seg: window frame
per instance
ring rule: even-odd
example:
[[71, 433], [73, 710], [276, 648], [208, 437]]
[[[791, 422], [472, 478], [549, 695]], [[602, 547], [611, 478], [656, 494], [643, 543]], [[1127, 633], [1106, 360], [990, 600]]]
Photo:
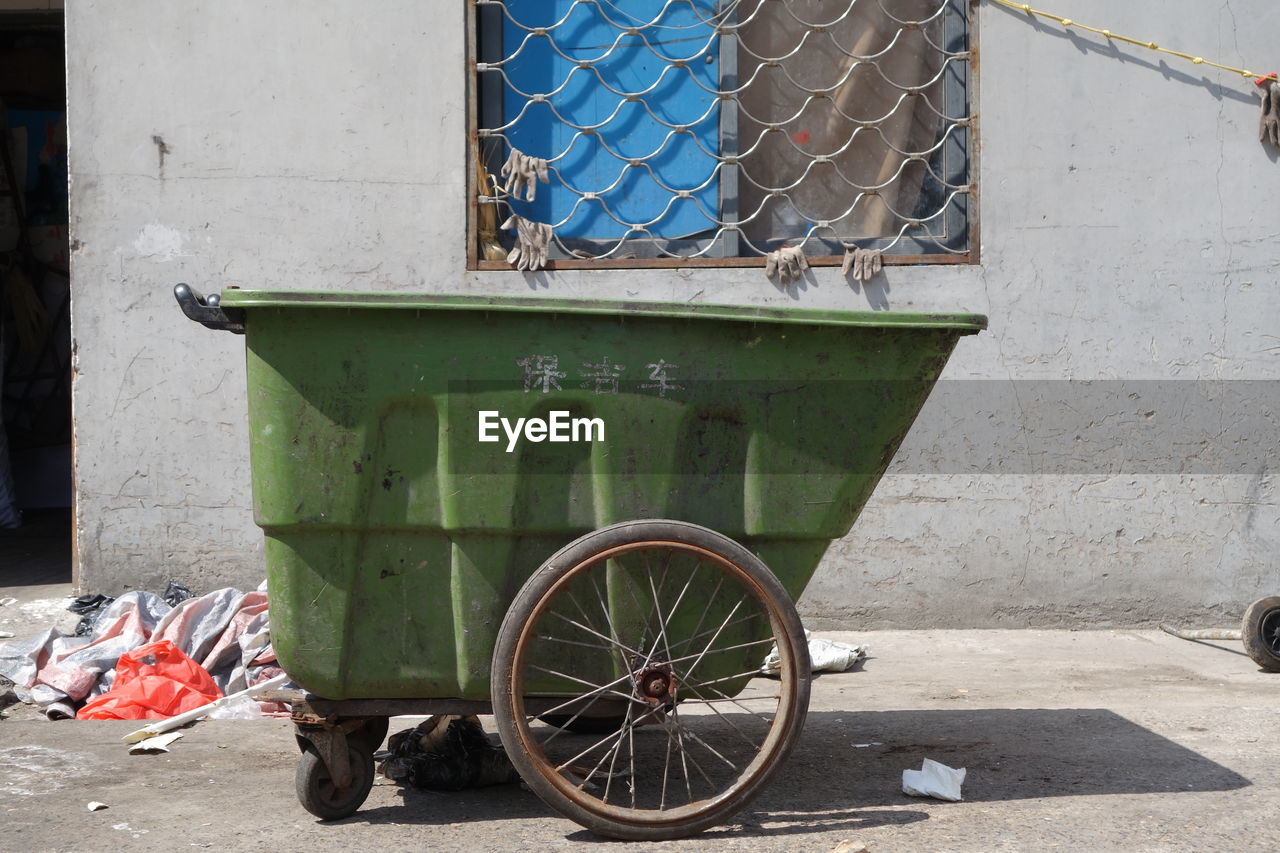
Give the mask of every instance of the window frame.
[[[962, 253], [946, 252], [914, 253], [895, 252], [883, 254], [884, 266], [931, 266], [976, 265], [980, 263], [980, 153], [979, 98], [980, 90], [979, 7], [981, 0], [957, 0], [967, 14], [968, 61], [963, 63], [959, 85], [947, 85], [944, 112], [956, 116], [968, 99], [968, 119], [964, 134], [954, 134], [945, 142], [945, 158], [962, 158], [947, 165], [948, 178], [967, 168], [969, 191], [956, 199], [955, 209], [946, 209], [947, 231], [966, 232], [968, 250]], [[480, 206], [475, 164], [480, 152], [480, 105], [482, 81], [477, 69], [480, 47], [479, 7], [476, 0], [467, 0], [466, 27], [466, 55], [467, 143], [464, 169], [467, 177], [467, 271], [514, 271], [506, 261], [480, 258], [479, 210]], [[705, 268], [740, 268], [763, 267], [767, 261], [762, 255], [682, 258], [661, 257], [619, 258], [548, 258], [544, 270], [575, 270]], [[806, 255], [806, 262], [813, 267], [841, 266], [844, 255]], [[900, 244], [919, 246], [918, 238], [904, 236]], [[865, 244], [872, 249], [888, 241], [887, 237]]]

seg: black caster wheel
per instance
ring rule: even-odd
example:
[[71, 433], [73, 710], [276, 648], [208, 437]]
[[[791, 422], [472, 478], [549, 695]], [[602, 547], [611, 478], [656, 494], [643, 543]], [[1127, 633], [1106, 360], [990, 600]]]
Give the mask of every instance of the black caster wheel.
[[298, 763], [295, 778], [297, 796], [301, 804], [307, 811], [323, 820], [337, 820], [354, 814], [365, 801], [372, 787], [374, 779], [374, 766], [371, 748], [358, 738], [349, 738], [348, 743], [348, 754], [352, 775], [351, 784], [342, 789], [335, 785], [328, 769], [314, 746], [308, 744]]
[[1260, 668], [1269, 672], [1280, 672], [1280, 597], [1268, 597], [1256, 601], [1247, 609], [1243, 619], [1242, 630], [1242, 640], [1247, 653]]

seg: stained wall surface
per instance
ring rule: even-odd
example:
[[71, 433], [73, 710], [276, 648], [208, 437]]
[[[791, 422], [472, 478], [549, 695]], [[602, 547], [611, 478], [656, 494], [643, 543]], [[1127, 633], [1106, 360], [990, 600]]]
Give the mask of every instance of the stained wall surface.
[[[238, 287], [534, 294], [843, 308], [978, 311], [991, 316], [990, 332], [962, 342], [935, 397], [853, 532], [834, 546], [800, 605], [813, 624], [856, 626], [1085, 626], [1236, 619], [1246, 601], [1280, 589], [1272, 557], [1280, 538], [1270, 402], [1280, 370], [1280, 295], [1277, 291], [1280, 179], [1277, 151], [1258, 143], [1255, 87], [1236, 76], [1051, 26], [987, 3], [980, 8], [980, 265], [892, 267], [864, 288], [823, 267], [788, 289], [769, 283], [760, 269], [519, 272], [466, 270], [466, 84], [464, 2], [289, 0], [265, 4], [243, 0], [80, 0], [67, 8], [72, 206], [78, 560], [81, 587], [97, 592], [160, 587], [172, 576], [199, 588], [256, 584], [263, 575], [261, 539], [251, 517], [242, 339], [206, 331], [182, 318], [170, 293], [179, 280], [209, 291]], [[1280, 29], [1280, 8], [1269, 2], [1174, 0], [1159, 5], [1059, 0], [1055, 12], [1232, 64], [1265, 63]]]

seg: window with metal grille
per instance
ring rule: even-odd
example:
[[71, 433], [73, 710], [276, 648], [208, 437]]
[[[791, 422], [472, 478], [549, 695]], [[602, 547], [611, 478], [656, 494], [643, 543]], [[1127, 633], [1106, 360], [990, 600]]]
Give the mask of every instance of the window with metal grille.
[[[970, 94], [970, 0], [473, 0], [476, 54], [474, 88], [476, 191], [474, 260], [477, 266], [502, 266], [514, 236], [502, 227], [512, 215], [551, 226], [549, 255], [560, 266], [744, 265], [784, 246], [801, 247], [811, 263], [838, 262], [847, 248], [880, 249], [887, 263], [968, 262], [975, 229]], [[503, 171], [515, 152], [531, 183], [514, 182]]]

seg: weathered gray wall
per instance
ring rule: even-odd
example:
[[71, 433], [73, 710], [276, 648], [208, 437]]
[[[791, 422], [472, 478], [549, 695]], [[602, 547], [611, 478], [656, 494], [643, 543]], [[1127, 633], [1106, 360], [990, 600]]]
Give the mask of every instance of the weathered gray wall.
[[[1023, 15], [985, 4], [981, 11], [982, 265], [889, 269], [868, 295], [822, 268], [802, 288], [780, 292], [758, 270], [510, 272], [469, 273], [463, 268], [466, 153], [462, 2], [311, 0], [193, 2], [189, 0], [77, 0], [68, 10], [80, 581], [87, 590], [154, 587], [172, 575], [205, 586], [256, 583], [262, 574], [260, 538], [250, 519], [242, 340], [204, 331], [180, 317], [169, 290], [177, 280], [213, 291], [231, 285], [289, 288], [539, 293], [859, 308], [886, 300], [894, 308], [988, 312], [992, 331], [961, 343], [947, 376], [1005, 382], [1017, 411], [1002, 411], [1006, 430], [1036, 419], [1034, 387], [1045, 379], [1277, 379], [1280, 162], [1256, 140], [1257, 110], [1249, 81], [1030, 23]], [[1186, 414], [1167, 408], [1130, 427], [1132, 441], [1151, 440], [1155, 461], [1136, 473], [1091, 466], [1088, 455], [1063, 469], [1039, 464], [1034, 441], [998, 464], [950, 473], [948, 449], [912, 441], [849, 537], [834, 548], [801, 604], [811, 619], [861, 625], [1090, 625], [1235, 616], [1245, 601], [1280, 588], [1271, 557], [1280, 535], [1266, 419], [1250, 421], [1259, 456], [1231, 473], [1191, 468], [1159, 436]], [[1268, 0], [1170, 0], [1159, 7], [1097, 0], [1058, 0], [1059, 13], [1235, 64], [1273, 58], [1280, 8]], [[921, 426], [974, 445], [989, 439], [958, 393], [928, 407]], [[1085, 420], [1126, 419], [1129, 403]], [[1229, 426], [1243, 414], [1224, 408], [1213, 416]]]

